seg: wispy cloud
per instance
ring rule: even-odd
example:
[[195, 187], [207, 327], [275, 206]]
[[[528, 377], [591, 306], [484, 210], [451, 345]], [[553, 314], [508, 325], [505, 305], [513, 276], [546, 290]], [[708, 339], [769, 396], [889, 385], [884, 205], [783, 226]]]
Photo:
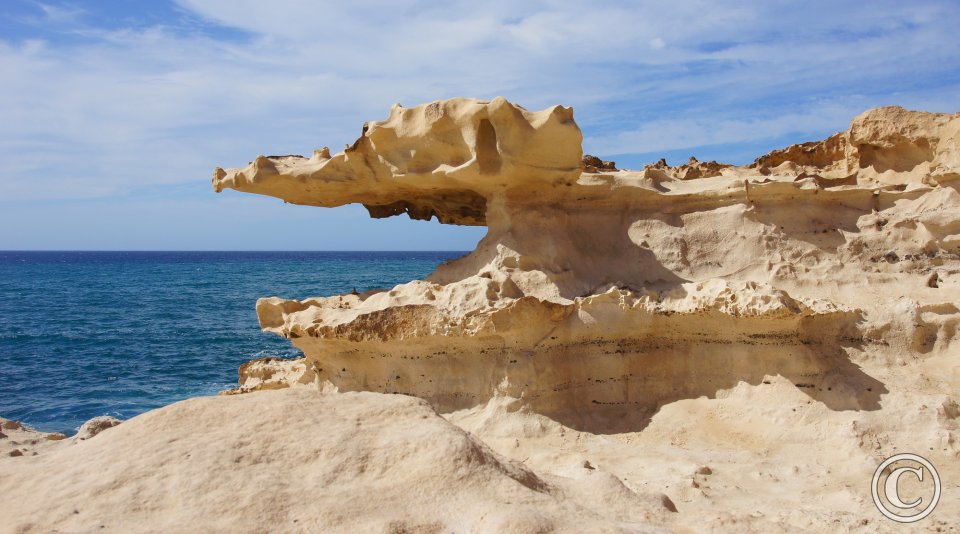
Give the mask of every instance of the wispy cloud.
[[681, 148], [699, 147], [720, 144], [729, 144], [753, 142], [766, 139], [779, 138], [791, 134], [802, 136], [810, 132], [830, 132], [843, 129], [843, 124], [862, 110], [854, 107], [820, 102], [804, 113], [792, 113], [764, 118], [759, 117], [744, 119], [717, 117], [668, 118], [650, 121], [633, 130], [622, 131], [611, 135], [588, 138], [586, 149], [591, 151], [619, 154], [637, 152], [641, 147], [644, 152], [666, 151]]
[[42, 11], [47, 22], [73, 23], [84, 13], [83, 9], [75, 5], [66, 3], [59, 5], [51, 4], [40, 2], [35, 3]]

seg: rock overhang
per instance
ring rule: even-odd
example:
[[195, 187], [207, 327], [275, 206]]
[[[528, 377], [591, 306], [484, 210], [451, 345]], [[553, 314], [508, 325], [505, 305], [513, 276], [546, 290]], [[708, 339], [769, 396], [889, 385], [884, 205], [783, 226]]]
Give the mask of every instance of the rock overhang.
[[244, 169], [214, 170], [213, 185], [217, 193], [227, 188], [278, 197], [290, 203], [327, 207], [363, 203], [372, 217], [381, 218], [407, 213], [412, 219], [427, 220], [435, 216], [443, 224], [484, 225], [487, 201], [494, 195], [515, 187], [538, 187], [575, 182], [580, 175], [582, 134], [574, 121], [572, 108], [556, 106], [537, 112], [530, 112], [501, 98], [490, 100], [454, 99], [429, 103], [410, 108], [394, 104], [386, 120], [365, 123], [360, 138], [332, 157], [327, 149], [318, 150], [309, 158], [298, 156], [258, 157]]

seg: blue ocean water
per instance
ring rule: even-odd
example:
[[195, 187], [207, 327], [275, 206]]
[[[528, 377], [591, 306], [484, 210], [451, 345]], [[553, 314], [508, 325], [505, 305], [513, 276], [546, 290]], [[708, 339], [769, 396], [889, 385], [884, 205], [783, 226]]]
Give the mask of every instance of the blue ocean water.
[[426, 276], [445, 260], [462, 256], [464, 252], [0, 252], [0, 416], [21, 421], [40, 430], [72, 433], [84, 420], [103, 414], [125, 419], [153, 408], [196, 395], [208, 395], [236, 385], [238, 365], [251, 359], [269, 356], [294, 357], [300, 354], [286, 340], [260, 331], [255, 312], [255, 300], [266, 295], [300, 299], [387, 287]]

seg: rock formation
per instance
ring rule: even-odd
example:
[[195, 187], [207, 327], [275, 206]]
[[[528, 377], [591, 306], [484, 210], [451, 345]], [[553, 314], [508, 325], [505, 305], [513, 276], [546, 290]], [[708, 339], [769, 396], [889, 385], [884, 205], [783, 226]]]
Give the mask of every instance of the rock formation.
[[[873, 468], [888, 455], [905, 450], [922, 451], [944, 470], [960, 477], [956, 392], [960, 390], [960, 357], [955, 340], [960, 319], [960, 115], [914, 112], [895, 107], [872, 109], [855, 118], [850, 128], [823, 141], [790, 146], [740, 167], [695, 159], [674, 168], [662, 161], [638, 171], [617, 170], [614, 164], [580, 154], [580, 134], [569, 109], [557, 107], [532, 114], [499, 98], [490, 102], [457, 99], [408, 109], [395, 106], [386, 122], [368, 123], [361, 138], [342, 154], [310, 158], [260, 158], [244, 170], [216, 170], [213, 187], [274, 195], [292, 202], [322, 206], [362, 201], [374, 216], [401, 214], [455, 224], [485, 224], [489, 231], [471, 254], [439, 267], [431, 276], [386, 290], [296, 301], [265, 297], [256, 304], [262, 328], [290, 339], [306, 356], [295, 362], [267, 362], [241, 371], [241, 391], [303, 384], [329, 391], [371, 391], [418, 396], [505, 455], [548, 473], [588, 455], [637, 492], [653, 485], [682, 500], [674, 528], [762, 531], [823, 530], [884, 531], [866, 487]], [[959, 507], [942, 504], [931, 532], [960, 519]], [[745, 487], [756, 493], [752, 500], [731, 498]]]
[[274, 196], [295, 204], [331, 207], [361, 202], [375, 219], [406, 213], [412, 218], [427, 220], [435, 216], [443, 223], [467, 225], [485, 225], [486, 201], [492, 191], [506, 191], [520, 186], [539, 187], [545, 184], [562, 185], [575, 182], [580, 173], [582, 136], [572, 117], [572, 109], [559, 106], [536, 113], [531, 113], [500, 98], [488, 103], [470, 99], [456, 99], [409, 108], [394, 104], [386, 121], [365, 123], [360, 139], [331, 158], [328, 148], [316, 150], [310, 159], [301, 156], [257, 157], [246, 169], [225, 171], [218, 168], [214, 174], [214, 187], [218, 192], [226, 188]]
[[39, 432], [27, 427], [18, 421], [8, 420], [0, 417], [0, 458], [7, 457], [15, 458], [26, 456], [34, 456], [45, 450], [49, 449], [54, 444], [65, 440], [65, 434]]
[[944, 498], [932, 515], [914, 526], [921, 531], [946, 532], [960, 523], [960, 484], [960, 307], [960, 116], [880, 107], [856, 117], [848, 130], [823, 140], [777, 150], [744, 167], [695, 160], [672, 168], [664, 160], [632, 172], [582, 153], [580, 132], [569, 107], [530, 112], [499, 98], [488, 102], [461, 98], [409, 108], [394, 105], [385, 121], [366, 123], [358, 140], [336, 155], [258, 157], [244, 169], [215, 169], [213, 187], [268, 195], [299, 204], [330, 207], [362, 202], [374, 218], [400, 215], [489, 228], [473, 253], [442, 265], [426, 279], [388, 289], [300, 300], [260, 298], [255, 309], [264, 330], [286, 337], [305, 354], [300, 360], [261, 359], [243, 365], [235, 395], [190, 400], [147, 413], [83, 440], [60, 440], [34, 456], [0, 457], [0, 515], [17, 531], [221, 531], [550, 532], [900, 532], [901, 525], [879, 515], [868, 486], [876, 466], [895, 452], [921, 453], [939, 469]]
[[[847, 353], [869, 343], [901, 341], [877, 309], [872, 291], [895, 279], [923, 291], [931, 278], [952, 279], [960, 246], [960, 197], [952, 185], [960, 174], [959, 118], [886, 107], [857, 116], [849, 130], [822, 142], [795, 146], [769, 154], [746, 168], [692, 160], [675, 169], [660, 163], [639, 171], [581, 172], [580, 133], [568, 108], [556, 107], [533, 114], [500, 98], [490, 102], [458, 99], [409, 108], [394, 106], [387, 121], [367, 123], [362, 137], [336, 156], [259, 158], [245, 169], [216, 170], [213, 186], [277, 196], [291, 202], [322, 206], [362, 201], [374, 216], [403, 213], [453, 224], [486, 224], [490, 230], [472, 254], [441, 267], [428, 278], [379, 292], [295, 301], [261, 298], [256, 307], [263, 328], [288, 338], [307, 355], [299, 373], [271, 383], [317, 383], [345, 391], [362, 390], [416, 395], [443, 413], [482, 405], [497, 394], [520, 398], [532, 410], [577, 429], [599, 432], [640, 431], [659, 407], [679, 399], [712, 395], [741, 381], [759, 385], [765, 375], [783, 375], [812, 398], [836, 410], [876, 410], [885, 386], [852, 364]], [[949, 341], [957, 316], [949, 313], [913, 327], [936, 335], [909, 334], [911, 351]], [[254, 381], [254, 373], [241, 372], [244, 382]]]
[[106, 430], [119, 425], [121, 421], [111, 416], [99, 416], [91, 419], [82, 424], [78, 430], [77, 434], [74, 436], [74, 440], [81, 441], [89, 439], [97, 435]]

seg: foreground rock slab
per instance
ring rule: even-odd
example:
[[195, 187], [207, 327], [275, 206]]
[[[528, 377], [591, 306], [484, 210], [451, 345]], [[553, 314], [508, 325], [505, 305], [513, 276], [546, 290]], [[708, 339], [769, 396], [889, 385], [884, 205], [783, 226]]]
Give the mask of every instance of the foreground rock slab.
[[582, 479], [543, 475], [495, 453], [471, 435], [441, 418], [423, 401], [411, 397], [365, 393], [326, 395], [303, 387], [248, 395], [196, 398], [143, 414], [83, 441], [66, 443], [35, 458], [0, 458], [0, 514], [3, 532], [193, 532], [543, 532], [547, 531], [658, 532], [671, 515], [669, 500], [658, 492], [634, 492], [612, 477], [592, 477], [586, 470]]

